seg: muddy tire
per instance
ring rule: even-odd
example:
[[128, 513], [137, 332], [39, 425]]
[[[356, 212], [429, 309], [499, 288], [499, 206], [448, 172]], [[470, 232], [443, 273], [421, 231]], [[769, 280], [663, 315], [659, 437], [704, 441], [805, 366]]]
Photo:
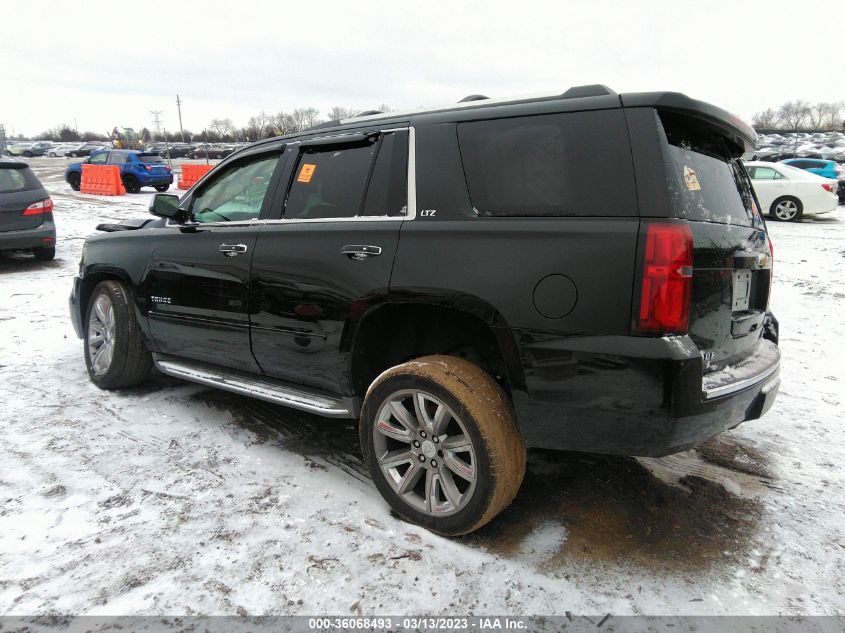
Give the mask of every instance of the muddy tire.
[[81, 176], [77, 173], [73, 172], [68, 175], [67, 180], [68, 183], [74, 191], [79, 191], [81, 187]]
[[486, 524], [511, 503], [523, 480], [526, 464], [526, 452], [509, 400], [493, 378], [477, 366], [463, 359], [440, 355], [423, 357], [391, 368], [377, 378], [367, 391], [360, 422], [360, 439], [366, 465], [379, 491], [392, 508], [405, 519], [440, 534], [451, 536], [469, 533]]
[[131, 294], [124, 284], [113, 280], [98, 283], [89, 300], [83, 324], [84, 354], [86, 365], [91, 381], [102, 389], [112, 389], [136, 386], [146, 380], [152, 365], [151, 355], [145, 346], [137, 323]]

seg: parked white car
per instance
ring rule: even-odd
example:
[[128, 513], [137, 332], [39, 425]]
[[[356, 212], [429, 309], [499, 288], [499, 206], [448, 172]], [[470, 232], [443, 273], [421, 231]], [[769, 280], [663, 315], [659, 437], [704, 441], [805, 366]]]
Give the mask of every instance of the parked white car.
[[52, 146], [48, 151], [47, 149], [46, 155], [50, 157], [65, 157], [65, 152], [68, 152], [80, 146], [80, 143], [72, 143], [68, 144], [61, 144]]
[[759, 161], [745, 163], [750, 176], [763, 213], [768, 212], [771, 218], [783, 221], [798, 221], [804, 214], [817, 215], [833, 212], [838, 206], [837, 181], [786, 165]]

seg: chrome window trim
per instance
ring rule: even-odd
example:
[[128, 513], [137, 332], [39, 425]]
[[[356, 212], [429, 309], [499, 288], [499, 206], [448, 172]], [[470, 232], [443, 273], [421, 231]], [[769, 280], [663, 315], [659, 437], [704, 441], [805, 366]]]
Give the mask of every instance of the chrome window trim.
[[[409, 132], [407, 176], [407, 193], [406, 214], [399, 216], [362, 216], [331, 218], [299, 218], [257, 219], [253, 220], [204, 223], [176, 224], [167, 219], [166, 228], [201, 227], [257, 226], [308, 223], [362, 222], [409, 221], [414, 220], [417, 214], [416, 193], [416, 154], [415, 131], [414, 126], [380, 129], [379, 133], [406, 131]], [[286, 147], [298, 144], [301, 141], [289, 142]], [[342, 134], [334, 136], [343, 136], [349, 134]]]

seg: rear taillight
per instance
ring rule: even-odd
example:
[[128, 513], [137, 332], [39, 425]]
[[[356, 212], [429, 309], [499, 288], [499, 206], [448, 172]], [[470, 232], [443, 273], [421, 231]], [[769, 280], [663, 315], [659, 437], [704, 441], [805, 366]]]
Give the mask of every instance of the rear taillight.
[[22, 213], [23, 216], [28, 216], [41, 215], [47, 213], [52, 213], [54, 206], [52, 199], [48, 198], [32, 204], [27, 207]]
[[641, 297], [637, 329], [646, 332], [683, 333], [688, 329], [693, 266], [693, 237], [689, 225], [680, 223], [649, 223], [647, 227], [643, 265]]
[[144, 169], [147, 171], [152, 171], [152, 166], [148, 164], [144, 164]]
[[834, 193], [836, 189], [835, 185], [823, 183], [825, 184], [821, 184], [822, 188], [829, 192]]

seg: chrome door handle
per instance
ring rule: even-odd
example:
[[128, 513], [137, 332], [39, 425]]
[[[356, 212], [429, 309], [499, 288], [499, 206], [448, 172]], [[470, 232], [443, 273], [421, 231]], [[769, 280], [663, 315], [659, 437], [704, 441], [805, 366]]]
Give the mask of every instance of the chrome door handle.
[[367, 245], [347, 245], [341, 248], [341, 253], [347, 256], [350, 260], [361, 261], [373, 256], [379, 256], [382, 252], [382, 248], [379, 246]]
[[221, 244], [219, 247], [219, 251], [223, 253], [227, 257], [233, 257], [239, 254], [247, 252], [248, 248], [246, 244]]

